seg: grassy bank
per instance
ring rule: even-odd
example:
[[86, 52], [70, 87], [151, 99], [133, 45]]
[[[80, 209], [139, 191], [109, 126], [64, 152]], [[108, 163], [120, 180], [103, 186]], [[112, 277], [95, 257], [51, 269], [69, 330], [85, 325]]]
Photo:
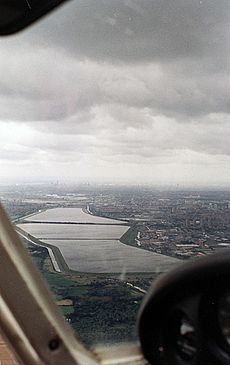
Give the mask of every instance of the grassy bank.
[[143, 294], [127, 285], [127, 281], [131, 282], [136, 285], [143, 285], [147, 286], [151, 279], [147, 274], [144, 275], [128, 274], [124, 281], [120, 281], [118, 274], [90, 274], [78, 273], [71, 271], [66, 271], [62, 273], [56, 273], [53, 269], [48, 252], [46, 248], [27, 243], [27, 247], [29, 252], [37, 266], [46, 280], [54, 296], [56, 301], [68, 299], [72, 301], [72, 306], [60, 306], [60, 309], [67, 320], [80, 336], [83, 342], [89, 346], [100, 343], [112, 343], [128, 341], [134, 341], [137, 339], [136, 328], [136, 318], [138, 309], [142, 300]]

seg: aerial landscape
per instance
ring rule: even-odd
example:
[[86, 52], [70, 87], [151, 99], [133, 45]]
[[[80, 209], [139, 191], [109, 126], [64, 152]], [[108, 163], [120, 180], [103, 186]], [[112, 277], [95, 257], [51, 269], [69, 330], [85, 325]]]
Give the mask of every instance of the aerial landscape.
[[[102, 218], [94, 219], [97, 217], [86, 213], [80, 208], [61, 208], [56, 209], [51, 209], [25, 219], [25, 222], [34, 222], [16, 225], [23, 231], [39, 239], [44, 243], [50, 244], [58, 247], [66, 262], [70, 269], [82, 272], [107, 273], [107, 272], [120, 273], [123, 271], [128, 272], [151, 272], [163, 266], [167, 266], [171, 262], [176, 262], [176, 260], [166, 256], [163, 260], [161, 255], [152, 252], [150, 253], [137, 247], [131, 247], [120, 242], [119, 240], [130, 228], [125, 220], [120, 222], [109, 219]], [[71, 212], [72, 218], [71, 222], [68, 216]], [[59, 218], [56, 217], [58, 211]], [[93, 219], [94, 223], [89, 223]], [[56, 223], [61, 220], [62, 222]]]
[[196, 190], [161, 189], [144, 186], [80, 185], [75, 187], [61, 184], [49, 184], [51, 185], [1, 186], [0, 191], [1, 200], [14, 223], [17, 231], [38, 268], [47, 281], [58, 305], [65, 318], [80, 335], [82, 340], [87, 346], [137, 340], [136, 325], [136, 316], [143, 297], [152, 282], [161, 274], [186, 261], [230, 247], [230, 196], [228, 190]]
[[229, 34], [230, 0], [183, 1], [85, 0], [76, 2], [68, 2], [26, 31], [11, 37], [6, 37], [1, 41], [0, 144], [0, 202], [5, 208], [30, 256], [46, 281], [62, 314], [87, 346], [138, 341], [136, 325], [137, 314], [146, 291], [157, 278], [177, 266], [216, 252], [230, 249], [230, 132], [230, 79]]

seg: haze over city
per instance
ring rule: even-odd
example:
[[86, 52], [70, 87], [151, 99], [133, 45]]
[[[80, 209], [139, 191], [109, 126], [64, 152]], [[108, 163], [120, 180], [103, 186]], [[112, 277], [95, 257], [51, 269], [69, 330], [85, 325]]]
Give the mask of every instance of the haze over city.
[[230, 5], [229, 0], [211, 1], [187, 1], [175, 0], [162, 7], [162, 1], [89, 1], [67, 2], [55, 15], [48, 16], [29, 29], [13, 37], [1, 39], [0, 137], [0, 183], [56, 181], [67, 182], [82, 182], [196, 186], [228, 187], [230, 182], [230, 149], [229, 145], [230, 125], [229, 121], [230, 69], [229, 31]]

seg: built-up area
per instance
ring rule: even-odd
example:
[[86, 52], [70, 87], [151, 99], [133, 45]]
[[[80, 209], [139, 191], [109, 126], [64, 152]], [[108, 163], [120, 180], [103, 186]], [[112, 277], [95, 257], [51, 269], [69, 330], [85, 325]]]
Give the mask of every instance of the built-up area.
[[112, 194], [101, 194], [95, 197], [90, 205], [90, 209], [94, 214], [121, 219], [128, 220], [131, 227], [127, 234], [121, 239], [126, 243], [138, 246], [144, 249], [183, 259], [204, 255], [223, 248], [230, 247], [230, 202], [228, 192], [218, 191], [157, 191], [153, 189], [142, 188], [143, 190], [137, 188], [130, 191], [123, 190]]
[[131, 227], [121, 239], [121, 242], [155, 252], [183, 259], [204, 255], [217, 250], [230, 247], [230, 192], [226, 190], [202, 190], [167, 189], [139, 186], [89, 185], [72, 186], [55, 183], [50, 185], [1, 187], [1, 199], [13, 219], [40, 210], [57, 207], [80, 207], [92, 214], [123, 220]]

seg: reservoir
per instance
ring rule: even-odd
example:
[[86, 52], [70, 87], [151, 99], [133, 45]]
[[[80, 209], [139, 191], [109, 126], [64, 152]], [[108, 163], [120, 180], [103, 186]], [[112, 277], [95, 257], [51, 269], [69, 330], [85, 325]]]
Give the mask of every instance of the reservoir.
[[120, 224], [125, 222], [117, 220], [95, 216], [86, 212], [86, 208], [84, 211], [82, 208], [53, 208], [37, 214], [31, 215], [24, 220], [26, 220], [30, 221], [45, 222], [57, 222], [61, 223], [62, 222], [83, 223], [106, 224]]
[[167, 271], [174, 265], [180, 261], [174, 258], [151, 252], [144, 249], [123, 244], [119, 240], [129, 228], [129, 226], [121, 225], [125, 222], [94, 216], [87, 213], [80, 208], [55, 208], [31, 216], [26, 219], [26, 222], [18, 225], [21, 229], [44, 242], [52, 245], [58, 247], [66, 262], [69, 268], [79, 272], [98, 273], [162, 272]]

